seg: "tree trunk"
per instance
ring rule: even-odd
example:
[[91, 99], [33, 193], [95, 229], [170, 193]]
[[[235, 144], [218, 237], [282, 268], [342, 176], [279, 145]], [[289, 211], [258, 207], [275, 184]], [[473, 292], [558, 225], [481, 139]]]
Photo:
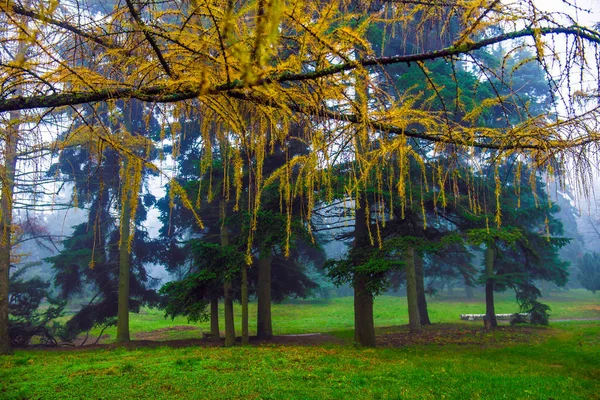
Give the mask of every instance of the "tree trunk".
[[224, 307], [225, 329], [225, 346], [233, 346], [235, 343], [235, 332], [234, 319], [233, 306], [232, 285], [231, 281], [225, 281], [223, 287], [224, 285]]
[[241, 342], [243, 346], [249, 344], [249, 323], [248, 300], [248, 281], [247, 272], [248, 266], [244, 264], [242, 267], [241, 291], [242, 325], [242, 333]]
[[409, 329], [411, 333], [416, 333], [421, 332], [421, 328], [417, 295], [417, 289], [414, 256], [415, 258], [414, 249], [408, 246], [406, 256], [407, 299], [409, 320]]
[[272, 256], [270, 256], [259, 259], [258, 266], [257, 313], [257, 337], [261, 340], [267, 340], [271, 339], [273, 335], [272, 330], [271, 303], [271, 270]]
[[217, 341], [220, 339], [219, 320], [218, 311], [219, 313], [218, 304], [218, 297], [211, 298], [210, 306], [211, 314], [210, 320], [211, 324], [211, 339]]
[[8, 325], [9, 313], [9, 275], [11, 248], [10, 242], [11, 240], [11, 235], [10, 231], [12, 222], [11, 218], [12, 214], [9, 197], [11, 192], [6, 183], [2, 193], [1, 208], [2, 213], [0, 227], [2, 237], [0, 247], [0, 355], [12, 354]]
[[355, 341], [362, 346], [373, 347], [376, 345], [376, 339], [374, 330], [373, 307], [373, 296], [366, 290], [367, 278], [355, 274], [353, 287], [354, 287], [354, 305], [355, 327]]
[[[130, 341], [129, 322], [129, 302], [130, 280], [130, 273], [131, 257], [128, 244], [130, 239], [131, 211], [131, 199], [130, 195], [134, 193], [134, 189], [125, 187], [121, 190], [128, 190], [124, 204], [122, 205], [123, 209], [121, 219], [121, 227], [119, 269], [118, 297], [117, 332], [116, 343], [125, 343]], [[124, 164], [125, 171], [127, 171], [127, 160]]]
[[416, 283], [417, 294], [417, 298], [420, 321], [420, 325], [431, 325], [428, 313], [424, 282], [424, 270], [423, 259], [420, 254], [416, 253], [414, 259]]
[[[361, 345], [372, 347], [376, 345], [374, 329], [373, 306], [373, 296], [367, 289], [368, 278], [359, 274], [355, 274], [353, 279], [354, 301], [355, 331], [355, 341]], [[360, 204], [360, 208], [356, 209], [355, 218], [354, 246], [358, 246], [368, 234], [367, 219], [367, 205], [362, 194], [357, 200]]]
[[488, 245], [485, 252], [485, 271], [487, 279], [485, 288], [486, 296], [486, 315], [484, 319], [484, 324], [487, 329], [493, 328], [497, 327], [497, 323], [495, 311], [494, 300], [494, 259], [495, 253], [493, 248]]
[[[12, 244], [13, 204], [13, 197], [15, 181], [15, 173], [17, 158], [18, 141], [20, 137], [20, 124], [21, 112], [17, 110], [9, 112], [9, 121], [4, 134], [4, 164], [0, 174], [1, 191], [0, 196], [0, 355], [7, 355], [12, 353], [9, 331], [9, 287]], [[19, 40], [17, 50], [14, 59], [21, 57], [26, 58], [26, 44], [23, 40]], [[13, 86], [15, 97], [23, 94], [21, 77], [17, 76], [17, 83]], [[25, 0], [24, 6], [28, 7], [30, 2]], [[26, 21], [23, 17], [22, 24], [26, 27]]]
[[17, 143], [19, 138], [19, 127], [18, 120], [20, 116], [20, 112], [10, 112], [10, 118], [11, 126], [7, 128], [5, 133], [4, 164], [4, 173], [0, 176], [2, 184], [2, 189], [0, 201], [0, 301], [0, 355], [12, 354], [8, 325], [9, 313], [9, 282], [11, 259], [11, 254], [13, 203], [14, 182], [15, 176]]
[[465, 294], [467, 299], [473, 299], [474, 297], [474, 293], [472, 284], [470, 278], [467, 276], [469, 275], [463, 275], [464, 281]]
[[[224, 290], [224, 307], [225, 329], [225, 346], [233, 346], [235, 343], [235, 331], [233, 307], [232, 284], [230, 280], [224, 282], [223, 286]], [[220, 206], [222, 224], [220, 230], [220, 236], [221, 246], [227, 246], [229, 242], [228, 230], [224, 223], [226, 215], [225, 201], [221, 199]]]

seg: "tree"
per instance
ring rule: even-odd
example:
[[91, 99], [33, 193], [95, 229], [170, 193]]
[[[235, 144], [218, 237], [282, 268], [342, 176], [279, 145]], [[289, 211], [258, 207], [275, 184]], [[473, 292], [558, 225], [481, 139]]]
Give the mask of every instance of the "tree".
[[[12, 346], [27, 346], [33, 337], [38, 337], [41, 344], [50, 345], [57, 345], [56, 336], [61, 334], [62, 327], [55, 320], [62, 316], [66, 302], [55, 297], [50, 289], [50, 282], [37, 275], [32, 275], [31, 271], [42, 264], [38, 257], [35, 261], [28, 261], [31, 257], [24, 245], [29, 241], [35, 241], [35, 249], [56, 250], [55, 238], [48, 230], [41, 218], [30, 217], [20, 220], [14, 219], [13, 232], [13, 242], [11, 252], [12, 271], [10, 276], [9, 289], [9, 334]], [[43, 300], [47, 303], [47, 307], [39, 308]]]
[[[483, 190], [477, 195], [488, 199], [498, 193], [502, 207], [482, 208], [478, 215], [470, 211], [470, 206], [464, 204], [461, 213], [463, 220], [459, 224], [467, 234], [467, 239], [470, 244], [485, 246], [483, 279], [486, 286], [486, 326], [496, 327], [493, 295], [495, 290], [503, 291], [507, 288], [514, 289], [519, 304], [523, 312], [531, 313], [533, 323], [548, 324], [548, 307], [536, 300], [542, 295], [533, 281], [549, 281], [561, 286], [567, 282], [567, 263], [559, 259], [558, 251], [570, 241], [562, 236], [562, 223], [553, 215], [558, 212], [558, 207], [549, 200], [539, 176], [530, 173], [527, 167], [516, 161], [514, 163], [496, 167], [500, 177], [491, 182], [484, 177], [480, 186]], [[511, 187], [508, 191], [497, 192], [502, 183]], [[502, 215], [502, 224], [491, 225], [490, 221], [497, 220]]]
[[206, 321], [212, 314], [212, 308], [207, 314], [207, 307], [215, 296], [214, 292], [216, 287], [222, 287], [223, 282], [230, 282], [239, 277], [239, 273], [244, 262], [244, 255], [235, 246], [211, 243], [200, 240], [193, 240], [190, 244], [192, 254], [194, 254], [194, 265], [189, 274], [182, 280], [169, 282], [162, 287], [160, 292], [167, 297], [163, 299], [166, 315], [173, 317], [181, 315], [187, 316], [189, 321]]
[[[240, 207], [227, 200], [233, 174], [222, 172], [221, 165], [230, 163], [233, 149], [225, 143], [217, 143], [212, 149], [207, 147], [213, 143], [205, 143], [195, 149], [209, 155], [200, 163], [189, 162], [197, 157], [202, 160], [199, 152], [195, 153], [192, 141], [184, 141], [180, 144], [182, 177], [179, 182], [196, 204], [194, 211], [185, 210], [177, 199], [170, 208], [171, 195], [169, 191], [159, 203], [163, 225], [161, 231], [166, 250], [159, 257], [171, 271], [175, 264], [184, 265], [191, 255], [193, 259], [183, 277], [165, 286], [162, 290], [171, 298], [185, 298], [182, 292], [195, 293], [190, 297], [197, 300], [196, 307], [203, 312], [210, 299], [211, 305], [211, 326], [217, 326], [212, 335], [219, 336], [215, 305], [222, 292], [207, 289], [217, 282], [232, 287], [227, 290], [241, 301], [254, 291], [258, 299], [257, 334], [260, 339], [272, 338], [271, 300], [280, 301], [289, 296], [305, 296], [314, 284], [305, 274], [299, 262], [301, 258], [313, 259], [318, 258], [319, 250], [306, 244], [310, 239], [299, 221], [293, 223], [291, 232], [286, 230], [286, 215], [281, 213], [277, 187], [273, 184], [263, 189], [261, 200], [262, 205], [257, 218], [250, 213], [242, 211], [246, 207]], [[263, 169], [275, 169], [293, 150], [282, 151], [279, 147], [264, 159]], [[182, 315], [193, 314], [187, 309], [166, 298], [167, 313], [174, 316], [173, 310], [180, 310]], [[210, 244], [219, 245], [224, 254], [205, 256], [203, 250], [207, 246], [218, 253]], [[250, 191], [251, 174], [245, 170], [241, 176], [244, 181], [244, 191]], [[191, 215], [195, 211], [203, 222], [202, 228], [195, 224]], [[244, 286], [242, 272], [246, 268], [248, 293], [241, 293]], [[249, 268], [238, 260], [248, 260], [248, 254], [253, 266]], [[286, 248], [288, 233], [292, 236], [292, 247]], [[237, 254], [236, 262], [227, 262], [223, 260], [233, 260], [231, 254]], [[226, 338], [226, 344], [233, 344], [234, 334], [230, 339]], [[220, 217], [215, 218], [218, 205]], [[212, 137], [219, 136], [210, 133], [204, 133]], [[278, 277], [272, 285], [272, 276]], [[212, 164], [204, 164], [208, 158]], [[216, 170], [212, 175], [208, 170]], [[221, 260], [213, 263], [208, 260]], [[247, 250], [250, 242], [250, 254]]]
[[[11, 274], [9, 301], [9, 334], [12, 346], [27, 346], [33, 337], [38, 336], [42, 344], [49, 345], [57, 345], [56, 336], [61, 333], [60, 328], [55, 320], [62, 316], [66, 302], [53, 297], [49, 289], [50, 283], [36, 276], [25, 280], [24, 275], [31, 264], [17, 270]], [[40, 303], [45, 299], [48, 303], [48, 307], [40, 311]]]
[[[217, 0], [191, 4], [171, 1], [117, 3], [103, 19], [92, 19], [90, 2], [81, 1], [79, 18], [72, 18], [73, 10], [53, 2], [33, 2], [29, 5], [5, 4], [0, 11], [10, 29], [26, 32], [31, 57], [16, 66], [28, 78], [22, 93], [13, 93], [10, 82], [16, 65], [0, 65], [0, 112], [31, 109], [30, 121], [42, 121], [49, 116], [44, 110], [53, 107], [71, 107], [98, 102], [108, 104], [108, 114], [115, 109], [114, 99], [136, 99], [153, 104], [172, 103], [161, 108], [169, 115], [183, 114], [190, 104], [197, 101], [227, 127], [227, 134], [250, 154], [261, 155], [273, 144], [258, 130], [249, 131], [240, 119], [240, 105], [251, 105], [254, 114], [274, 128], [273, 140], [286, 146], [289, 121], [304, 119], [310, 127], [302, 139], [311, 145], [311, 154], [289, 161], [304, 171], [296, 176], [273, 172], [300, 197], [330, 184], [332, 168], [326, 168], [339, 161], [340, 150], [354, 147], [358, 133], [376, 138], [379, 145], [359, 153], [362, 159], [349, 195], [361, 205], [361, 192], [356, 184], [370, 179], [372, 169], [387, 168], [383, 154], [407, 163], [407, 138], [418, 138], [447, 149], [478, 147], [491, 150], [498, 160], [518, 153], [531, 160], [537, 168], [551, 167], [558, 174], [572, 148], [583, 156], [597, 148], [597, 137], [593, 128], [599, 108], [578, 112], [570, 107], [564, 117], [524, 115], [517, 125], [491, 128], [477, 122], [477, 115], [492, 105], [503, 108], [504, 98], [499, 91], [494, 100], [482, 105], [476, 112], [450, 119], [447, 112], [423, 113], [408, 98], [397, 98], [385, 89], [382, 81], [374, 82], [370, 72], [391, 64], [423, 63], [433, 60], [467, 57], [471, 52], [500, 43], [516, 47], [515, 38], [530, 38], [535, 57], [550, 71], [549, 60], [558, 55], [552, 49], [553, 39], [563, 34], [572, 50], [565, 58], [568, 69], [586, 65], [582, 46], [600, 44], [598, 32], [578, 25], [562, 26], [530, 5], [492, 3], [485, 5], [475, 2], [435, 3], [404, 1], [373, 2], [350, 13], [346, 1], [313, 2], [277, 1], [236, 2]], [[438, 25], [445, 29], [453, 16], [462, 21], [451, 34], [452, 45], [428, 50], [380, 58], [365, 39], [369, 27], [374, 20], [406, 26], [417, 15], [421, 23], [413, 36], [425, 39], [424, 27]], [[373, 94], [367, 103], [348, 96], [348, 74], [360, 74]], [[509, 20], [524, 29], [499, 33], [491, 28]], [[563, 98], [569, 105], [573, 92], [586, 89], [571, 79], [570, 92]], [[266, 180], [257, 169], [258, 190], [250, 193], [256, 200]], [[255, 217], [261, 201], [248, 201], [249, 210]], [[358, 58], [353, 55], [358, 46], [363, 49]], [[51, 50], [60, 46], [64, 49], [59, 55]], [[577, 167], [589, 168], [584, 158]], [[19, 40], [9, 36], [7, 46]], [[18, 24], [17, 14], [28, 22]], [[598, 81], [597, 71], [590, 78]], [[307, 217], [314, 202], [309, 202]]]
[[593, 292], [594, 293], [598, 290], [600, 290], [600, 253], [596, 252], [592, 252], [590, 253], [585, 253], [577, 264], [579, 271], [578, 278], [581, 284], [584, 288]]
[[[63, 242], [65, 248], [59, 254], [48, 258], [56, 272], [55, 283], [64, 299], [94, 291], [90, 303], [82, 308], [67, 324], [67, 335], [70, 339], [79, 332], [91, 329], [95, 325], [113, 321], [113, 317], [117, 317], [117, 342], [129, 341], [128, 315], [130, 308], [135, 311], [144, 303], [157, 301], [144, 266], [155, 258], [151, 253], [155, 250], [144, 229], [137, 229], [146, 218], [146, 209], [155, 201], [151, 195], [140, 196], [142, 176], [149, 173], [138, 157], [151, 158], [152, 147], [138, 133], [145, 132], [149, 137], [157, 126], [153, 118], [143, 118], [144, 108], [141, 102], [119, 102], [119, 115], [123, 116], [124, 126], [114, 122], [107, 115], [90, 108], [81, 111], [71, 130], [64, 134], [65, 142], [72, 143], [61, 152], [57, 162], [51, 167], [49, 174], [74, 184], [74, 197], [80, 207], [89, 206], [87, 221], [75, 227], [71, 235]], [[95, 131], [102, 136], [85, 135], [96, 126], [101, 126]], [[114, 214], [118, 209], [119, 217]]]
[[[13, 110], [1, 116], [0, 123], [2, 128], [0, 138], [3, 143], [0, 147], [0, 260], [0, 355], [12, 353], [9, 335], [10, 290], [10, 270], [15, 257], [12, 251], [14, 247], [14, 235], [17, 225], [13, 213], [16, 208], [15, 202], [20, 200], [33, 211], [35, 207], [35, 188], [37, 184], [42, 184], [36, 171], [18, 171], [30, 161], [42, 159], [47, 152], [42, 140], [36, 140], [35, 135], [28, 129], [24, 129], [23, 120], [27, 120], [27, 115], [19, 110]], [[7, 43], [0, 51], [0, 57], [12, 65], [9, 69], [10, 73], [2, 72], [2, 79], [4, 90], [18, 96], [23, 94], [27, 83], [27, 73], [16, 67], [30, 56], [26, 37], [19, 26], [27, 25], [28, 21], [24, 16], [15, 16], [11, 23], [0, 17], [0, 34]], [[25, 5], [30, 5], [26, 0]]]

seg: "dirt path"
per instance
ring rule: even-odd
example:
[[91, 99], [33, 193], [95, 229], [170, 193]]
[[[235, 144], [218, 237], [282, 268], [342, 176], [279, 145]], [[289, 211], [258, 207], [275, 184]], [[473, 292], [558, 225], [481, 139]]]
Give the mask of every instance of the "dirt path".
[[[126, 344], [118, 345], [111, 343], [102, 343], [94, 344], [95, 340], [88, 340], [88, 343], [81, 345], [70, 345], [66, 344], [53, 347], [29, 347], [29, 349], [49, 350], [51, 351], [55, 350], [86, 351], [98, 349], [113, 349], [119, 347], [124, 347], [129, 349], [167, 347], [175, 348], [190, 347], [222, 347], [225, 339], [221, 338], [216, 340], [209, 338], [181, 339], [156, 339], [157, 336], [155, 331], [137, 335], [136, 339]], [[275, 336], [270, 340], [258, 340], [257, 337], [250, 337], [250, 345], [255, 346], [317, 346], [327, 344], [336, 344], [340, 345], [346, 343], [343, 340], [332, 335], [317, 333], [312, 333], [308, 334], [288, 335], [281, 335]], [[159, 330], [164, 332], [176, 330], [189, 330], [187, 329], [172, 329], [177, 327], [167, 328]], [[141, 337], [154, 337], [154, 340], [142, 339], [138, 339]], [[236, 338], [237, 343], [241, 343], [241, 337]], [[106, 334], [104, 339], [111, 340]]]
[[[502, 325], [492, 331], [486, 331], [478, 320], [470, 324], [439, 324], [424, 327], [422, 332], [417, 334], [409, 334], [407, 326], [386, 327], [378, 329], [377, 338], [377, 345], [387, 347], [400, 347], [431, 344], [444, 345], [454, 344], [492, 346], [511, 343], [535, 341], [540, 335], [544, 335], [548, 331], [531, 326], [518, 326]], [[134, 334], [134, 340], [122, 346], [130, 349], [141, 348], [171, 347], [176, 348], [193, 346], [200, 347], [214, 347], [223, 346], [224, 339], [201, 338], [171, 339], [176, 332], [189, 331], [197, 331], [200, 336], [200, 332], [196, 326], [185, 325], [163, 328], [148, 332], [142, 332]], [[330, 344], [335, 345], [349, 344], [352, 342], [327, 333], [307, 333], [303, 334], [278, 335], [269, 340], [259, 340], [255, 337], [250, 337], [250, 346], [317, 346]], [[85, 345], [81, 339], [70, 345], [60, 345], [56, 347], [36, 347], [45, 350], [65, 350], [82, 351], [97, 349], [110, 349], [118, 347], [107, 334], [100, 338], [99, 343], [95, 343], [97, 338], [88, 338]], [[579, 318], [575, 319], [554, 319], [549, 322], [588, 321], [600, 321], [600, 318]], [[237, 343], [242, 340], [238, 336]]]

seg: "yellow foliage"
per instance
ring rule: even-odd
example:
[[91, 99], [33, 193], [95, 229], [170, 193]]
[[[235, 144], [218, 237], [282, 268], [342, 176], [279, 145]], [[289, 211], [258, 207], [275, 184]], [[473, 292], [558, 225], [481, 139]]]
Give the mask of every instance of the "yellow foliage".
[[[597, 110], [561, 120], [545, 115], [532, 118], [522, 109], [523, 120], [510, 127], [494, 128], [478, 122], [491, 108], [502, 108], [510, 96], [498, 95], [482, 101], [467, 112], [458, 99], [455, 107], [465, 115], [431, 109], [446, 88], [434, 84], [427, 66], [428, 60], [443, 58], [449, 62], [468, 61], [468, 54], [484, 41], [497, 36], [498, 42], [521, 49], [525, 44], [511, 42], [518, 26], [533, 27], [518, 37], [531, 37], [538, 61], [544, 60], [552, 43], [548, 29], [557, 29], [550, 17], [531, 6], [480, 0], [458, 0], [450, 5], [442, 2], [360, 2], [337, 0], [315, 2], [290, 0], [250, 1], [207, 0], [146, 2], [143, 8], [133, 11], [120, 1], [102, 18], [82, 11], [79, 20], [56, 0], [49, 2], [31, 1], [29, 13], [18, 13], [12, 1], [0, 5], [3, 18], [0, 33], [7, 50], [25, 42], [26, 57], [18, 57], [0, 68], [1, 112], [6, 102], [12, 100], [15, 75], [26, 81], [24, 98], [40, 98], [44, 107], [71, 105], [76, 113], [79, 104], [101, 101], [107, 102], [111, 118], [123, 119], [113, 102], [133, 98], [153, 103], [153, 111], [163, 113], [160, 141], [170, 132], [174, 158], [178, 157], [182, 135], [179, 117], [201, 118], [201, 132], [192, 133], [202, 138], [203, 156], [199, 163], [201, 173], [210, 175], [208, 201], [219, 198], [234, 202], [236, 211], [245, 203], [252, 216], [253, 231], [265, 186], [279, 184], [280, 209], [288, 213], [288, 241], [291, 234], [291, 205], [295, 197], [306, 200], [305, 219], [310, 220], [319, 191], [330, 201], [337, 189], [334, 168], [344, 162], [345, 193], [357, 208], [370, 185], [377, 189], [368, 204], [400, 203], [403, 217], [406, 205], [417, 203], [425, 216], [425, 192], [432, 192], [435, 206], [446, 207], [451, 194], [457, 195], [459, 178], [472, 182], [470, 166], [452, 173], [440, 162], [428, 172], [425, 157], [465, 157], [464, 164], [476, 165], [481, 158], [471, 149], [475, 146], [495, 152], [496, 161], [516, 156], [542, 170], [575, 147], [598, 149]], [[134, 220], [143, 167], [157, 168], [146, 160], [152, 141], [124, 128], [114, 133], [101, 124], [75, 128], [59, 146], [88, 146], [99, 159], [105, 145], [117, 150], [122, 155], [121, 202], [131, 201]], [[393, 93], [393, 80], [379, 65], [417, 62], [434, 93]], [[293, 158], [269, 176], [263, 176], [265, 161], [278, 145], [285, 149], [291, 137], [290, 126], [295, 124], [305, 127], [295, 139], [308, 144], [311, 153]], [[569, 63], [586, 65], [581, 39], [600, 44], [598, 32], [576, 27], [565, 33], [576, 37], [577, 50], [570, 54]], [[213, 148], [220, 148], [224, 180], [220, 193], [212, 192]], [[179, 196], [190, 211], [203, 206], [199, 193], [192, 202], [173, 178], [171, 196]], [[414, 53], [411, 60], [384, 46], [396, 39]], [[371, 27], [381, 34], [382, 53], [393, 55], [375, 59]], [[474, 214], [482, 210], [476, 187], [468, 187], [468, 198]], [[411, 162], [421, 173], [420, 194], [410, 186]], [[433, 144], [428, 151], [416, 151], [416, 141]], [[502, 189], [496, 172], [496, 203]], [[501, 208], [497, 203], [495, 222], [501, 223]], [[251, 186], [244, 189], [244, 173], [248, 173]], [[497, 26], [505, 27], [507, 34], [494, 34]], [[380, 242], [380, 225], [371, 240]], [[26, 118], [43, 120], [44, 116], [32, 113]], [[524, 59], [513, 68], [520, 68], [531, 59]], [[64, 94], [54, 105], [48, 99]], [[457, 89], [461, 97], [469, 95]]]

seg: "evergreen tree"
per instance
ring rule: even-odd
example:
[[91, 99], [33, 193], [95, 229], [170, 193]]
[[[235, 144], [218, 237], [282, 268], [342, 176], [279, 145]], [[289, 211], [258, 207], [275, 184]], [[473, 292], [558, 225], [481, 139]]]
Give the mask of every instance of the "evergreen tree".
[[[56, 274], [54, 281], [62, 298], [67, 299], [77, 295], [85, 295], [91, 291], [91, 299], [66, 325], [66, 336], [71, 339], [80, 332], [88, 330], [98, 324], [113, 323], [119, 309], [119, 294], [121, 290], [121, 312], [120, 341], [127, 341], [129, 337], [127, 319], [123, 317], [130, 311], [137, 312], [142, 304], [156, 300], [151, 281], [144, 266], [153, 260], [153, 248], [147, 232], [142, 226], [147, 214], [146, 209], [155, 201], [149, 193], [140, 198], [142, 175], [149, 172], [142, 167], [135, 168], [117, 152], [126, 148], [129, 153], [148, 152], [143, 140], [136, 142], [136, 133], [151, 131], [159, 127], [153, 119], [147, 126], [143, 118], [144, 108], [140, 102], [120, 103], [125, 121], [130, 121], [124, 131], [105, 114], [100, 113], [80, 114], [79, 124], [74, 126], [76, 133], [66, 132], [66, 141], [71, 135], [78, 141], [84, 131], [94, 123], [104, 126], [104, 136], [67, 147], [60, 153], [59, 160], [48, 172], [74, 184], [74, 198], [78, 206], [89, 206], [87, 221], [74, 227], [72, 234], [64, 241], [61, 253], [46, 260], [52, 263]], [[132, 223], [136, 228], [128, 239], [126, 235]], [[129, 208], [127, 212], [122, 208], [123, 204]], [[98, 136], [94, 134], [87, 138], [92, 139]], [[120, 202], [126, 196], [129, 200]], [[120, 216], [115, 215], [120, 210]]]
[[[532, 323], [547, 324], [549, 308], [537, 300], [542, 295], [535, 285], [535, 281], [550, 281], [562, 287], [566, 282], [568, 264], [560, 259], [558, 253], [561, 247], [567, 244], [569, 239], [562, 237], [562, 224], [553, 215], [558, 212], [558, 207], [549, 201], [539, 178], [519, 162], [515, 162], [514, 169], [512, 165], [499, 166], [497, 173], [501, 175], [493, 183], [484, 181], [480, 186], [483, 190], [479, 195], [489, 199], [497, 195], [502, 208], [493, 209], [489, 207], [481, 209], [481, 213], [477, 215], [467, 210], [463, 202], [461, 229], [467, 233], [469, 242], [478, 245], [485, 244], [485, 272], [481, 279], [486, 281], [486, 294], [487, 318], [492, 327], [496, 325], [493, 310], [493, 291], [513, 288], [522, 311], [532, 313]], [[512, 183], [501, 186], [500, 180]]]
[[[245, 210], [251, 209], [242, 197], [236, 205], [229, 190], [233, 187], [234, 173], [223, 174], [223, 165], [234, 165], [241, 156], [225, 141], [217, 139], [218, 134], [208, 132], [207, 137], [213, 138], [200, 145], [191, 140], [179, 143], [179, 166], [182, 178], [178, 182], [195, 202], [195, 211], [205, 225], [201, 227], [194, 223], [190, 210], [186, 210], [178, 200], [173, 201], [170, 192], [158, 202], [162, 219], [161, 239], [165, 245], [161, 257], [170, 271], [185, 265], [180, 283], [169, 284], [162, 290], [171, 298], [184, 287], [197, 292], [194, 298], [203, 298], [197, 305], [203, 309], [211, 303], [211, 326], [218, 327], [216, 302], [223, 294], [218, 290], [208, 291], [202, 288], [208, 284], [203, 280], [209, 273], [212, 286], [216, 282], [221, 282], [227, 290], [233, 290], [233, 295], [242, 301], [255, 291], [259, 304], [257, 333], [262, 340], [272, 337], [272, 328], [270, 312], [272, 298], [279, 301], [288, 296], [306, 296], [315, 285], [305, 274], [300, 261], [302, 257], [318, 257], [319, 251], [310, 251], [309, 241], [299, 223], [294, 221], [292, 247], [288, 248], [287, 216], [281, 212], [277, 185], [271, 185], [262, 189], [261, 208], [257, 216]], [[204, 244], [215, 251], [211, 244], [220, 244], [222, 255], [208, 258], [224, 259], [236, 250], [246, 262], [242, 264], [213, 264], [221, 267], [221, 273], [200, 260]], [[298, 151], [300, 143], [291, 142], [290, 148], [284, 149], [278, 143], [264, 161], [262, 167], [264, 173], [271, 173], [284, 164], [286, 157]], [[244, 192], [255, 190], [251, 186], [251, 174], [246, 170], [240, 177], [245, 187]], [[183, 130], [201, 129], [193, 120], [181, 120]], [[245, 266], [249, 259], [252, 263], [252, 267]], [[185, 309], [179, 308], [181, 313], [187, 313]], [[212, 335], [219, 335], [215, 328]], [[171, 309], [168, 315], [175, 315]]]
[[[9, 298], [9, 333], [12, 346], [27, 346], [33, 337], [38, 337], [42, 345], [57, 345], [56, 336], [61, 334], [62, 327], [54, 320], [63, 316], [63, 312], [66, 302], [55, 298], [49, 289], [51, 284], [37, 276], [27, 279], [23, 277], [28, 269], [35, 264], [31, 264], [20, 268], [11, 274]], [[39, 307], [44, 300], [49, 304], [44, 310]]]
[[577, 264], [579, 271], [577, 276], [582, 286], [593, 293], [600, 289], [600, 253], [596, 252], [590, 252], [584, 254]]

